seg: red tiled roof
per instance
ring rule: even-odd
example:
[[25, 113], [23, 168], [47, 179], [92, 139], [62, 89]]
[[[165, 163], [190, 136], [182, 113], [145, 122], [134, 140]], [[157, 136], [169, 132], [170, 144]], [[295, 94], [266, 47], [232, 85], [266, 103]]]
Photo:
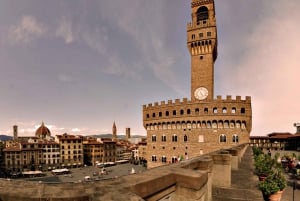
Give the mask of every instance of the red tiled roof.
[[300, 133], [297, 133], [293, 135], [288, 137], [289, 138], [300, 138]]
[[250, 139], [269, 139], [269, 137], [267, 136], [250, 136]]
[[41, 126], [37, 129], [35, 134], [37, 137], [50, 136], [51, 136], [51, 132], [50, 131], [44, 124], [44, 122], [42, 122]]
[[57, 135], [57, 138], [62, 139], [83, 139], [83, 136], [79, 135], [72, 135], [65, 133], [61, 135]]
[[10, 151], [21, 151], [21, 148], [18, 146], [11, 146], [13, 147], [8, 147], [2, 150], [5, 152]]
[[287, 133], [278, 133], [274, 132], [269, 134], [266, 136], [273, 137], [277, 136], [275, 137], [280, 136], [287, 136], [285, 137], [290, 136], [293, 134], [289, 133], [285, 132]]

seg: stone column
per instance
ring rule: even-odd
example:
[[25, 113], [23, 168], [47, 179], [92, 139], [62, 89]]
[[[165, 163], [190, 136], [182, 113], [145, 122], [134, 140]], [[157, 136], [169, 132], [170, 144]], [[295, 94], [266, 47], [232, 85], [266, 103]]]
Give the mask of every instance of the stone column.
[[202, 201], [207, 201], [207, 185], [208, 177], [207, 172], [191, 170], [189, 169], [184, 169], [184, 172], [181, 168], [181, 170], [174, 170], [176, 178], [176, 184], [175, 197], [172, 198], [172, 200], [177, 201], [195, 201], [193, 200]]
[[200, 159], [199, 164], [199, 170], [204, 171], [208, 173], [207, 188], [207, 195], [206, 200], [208, 201], [212, 201], [212, 174], [213, 164], [213, 160], [211, 156], [204, 156], [204, 157]]
[[239, 151], [236, 149], [229, 149], [228, 151], [231, 155], [231, 169], [234, 170], [238, 170], [239, 158], [239, 153], [238, 155]]
[[231, 156], [228, 151], [223, 151], [215, 155], [214, 153], [212, 156], [213, 161], [212, 176], [212, 185], [218, 187], [230, 187], [231, 185]]

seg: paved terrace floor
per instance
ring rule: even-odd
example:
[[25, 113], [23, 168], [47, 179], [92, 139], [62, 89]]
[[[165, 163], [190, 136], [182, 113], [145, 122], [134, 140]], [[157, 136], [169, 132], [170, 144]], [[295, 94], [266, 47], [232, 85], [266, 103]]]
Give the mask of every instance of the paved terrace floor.
[[[253, 172], [254, 169], [252, 155], [252, 149], [249, 145], [239, 166], [239, 170], [232, 170], [232, 184], [230, 188], [213, 188], [213, 201], [263, 201], [262, 193], [258, 188], [258, 178]], [[283, 194], [281, 201], [300, 201], [300, 180], [294, 180], [293, 175], [286, 174], [288, 181], [288, 185]], [[297, 189], [293, 190], [293, 182], [296, 181], [296, 188]]]

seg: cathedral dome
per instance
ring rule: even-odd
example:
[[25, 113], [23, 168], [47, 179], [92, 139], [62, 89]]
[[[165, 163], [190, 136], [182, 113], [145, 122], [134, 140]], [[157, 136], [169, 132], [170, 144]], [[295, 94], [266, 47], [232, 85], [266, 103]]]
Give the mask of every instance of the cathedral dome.
[[46, 138], [48, 136], [50, 137], [51, 136], [51, 132], [50, 131], [44, 124], [44, 122], [42, 122], [42, 125], [36, 130], [36, 134], [35, 132], [36, 137], [42, 138]]

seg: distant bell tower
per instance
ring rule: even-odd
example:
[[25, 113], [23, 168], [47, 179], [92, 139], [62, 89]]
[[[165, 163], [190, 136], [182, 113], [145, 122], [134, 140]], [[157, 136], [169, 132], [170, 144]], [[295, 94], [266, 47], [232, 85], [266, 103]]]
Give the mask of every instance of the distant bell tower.
[[15, 125], [13, 127], [13, 140], [18, 140], [18, 127], [19, 126]]
[[204, 100], [209, 101], [214, 98], [214, 63], [217, 57], [217, 31], [215, 13], [214, 0], [192, 0], [191, 7], [192, 11], [191, 16], [193, 21], [187, 24], [187, 46], [191, 56], [191, 101], [202, 101]]
[[117, 138], [117, 130], [115, 122], [113, 123], [112, 132], [112, 140], [116, 140]]
[[126, 128], [126, 138], [127, 142], [131, 137], [130, 130], [130, 128]]

